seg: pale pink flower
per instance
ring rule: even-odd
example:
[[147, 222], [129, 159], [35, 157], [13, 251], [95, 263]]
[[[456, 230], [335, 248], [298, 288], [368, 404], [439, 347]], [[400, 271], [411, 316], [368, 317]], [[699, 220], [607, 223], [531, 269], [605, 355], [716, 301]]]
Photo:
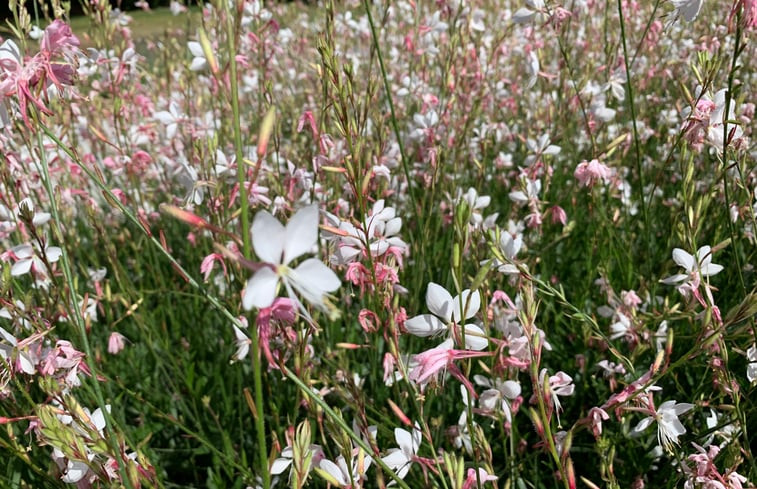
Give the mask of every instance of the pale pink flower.
[[601, 435], [602, 431], [602, 422], [608, 420], [609, 416], [606, 411], [601, 408], [595, 407], [589, 411], [588, 418], [593, 435], [597, 438]]
[[424, 383], [445, 369], [449, 369], [449, 372], [468, 387], [469, 391], [473, 391], [472, 387], [467, 379], [459, 369], [453, 364], [457, 360], [477, 357], [490, 356], [490, 352], [480, 352], [465, 350], [460, 350], [452, 349], [452, 340], [447, 340], [438, 346], [416, 355], [413, 360], [418, 364], [409, 374], [409, 379], [419, 384]]
[[[556, 411], [559, 412], [562, 410], [558, 395], [559, 396], [569, 396], [573, 395], [575, 388], [571, 377], [564, 372], [560, 371], [556, 374], [549, 377], [549, 390], [551, 395], [551, 399]], [[539, 384], [544, 386], [544, 380], [547, 373], [547, 369], [542, 369], [539, 376]]]
[[126, 338], [121, 334], [115, 331], [110, 334], [108, 342], [108, 346], [107, 351], [111, 354], [117, 354], [125, 348], [125, 342]]
[[483, 485], [487, 482], [493, 482], [499, 479], [497, 476], [489, 474], [483, 467], [479, 467], [477, 472], [475, 468], [468, 468], [466, 475], [466, 478], [463, 484], [462, 489], [471, 489], [479, 487], [479, 482]]
[[596, 182], [601, 181], [606, 184], [612, 176], [612, 170], [597, 159], [594, 159], [588, 162], [586, 161], [581, 162], [577, 167], [574, 173], [575, 178], [579, 181], [580, 185], [587, 187], [592, 187]]

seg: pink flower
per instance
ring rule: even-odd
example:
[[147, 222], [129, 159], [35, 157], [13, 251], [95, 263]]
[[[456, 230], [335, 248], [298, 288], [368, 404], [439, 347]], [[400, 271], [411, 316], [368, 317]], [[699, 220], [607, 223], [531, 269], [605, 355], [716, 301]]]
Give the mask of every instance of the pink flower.
[[602, 180], [603, 183], [607, 183], [612, 175], [612, 170], [608, 167], [596, 159], [594, 159], [588, 162], [586, 161], [581, 162], [577, 167], [574, 173], [574, 175], [581, 185], [587, 187], [592, 187], [597, 181]]
[[57, 19], [46, 28], [40, 45], [41, 51], [51, 54], [67, 53], [80, 45], [79, 39], [73, 33], [69, 25], [58, 19]]
[[109, 338], [108, 343], [108, 347], [107, 351], [111, 354], [118, 354], [125, 346], [125, 342], [126, 338], [121, 334], [117, 332], [112, 332]]
[[467, 358], [490, 356], [490, 352], [481, 352], [465, 350], [457, 350], [452, 348], [453, 343], [450, 338], [438, 346], [414, 356], [414, 360], [418, 364], [409, 374], [409, 379], [419, 384], [423, 384], [444, 369], [448, 369], [450, 373], [464, 384], [469, 391], [473, 393], [473, 388], [470, 382], [454, 363], [454, 361]]
[[493, 482], [499, 479], [497, 476], [491, 475], [483, 468], [479, 467], [477, 475], [475, 468], [468, 468], [465, 480], [463, 484], [462, 489], [471, 489], [478, 486], [478, 480], [482, 485], [488, 482]]
[[602, 432], [602, 422], [609, 419], [609, 415], [602, 408], [594, 407], [589, 412], [588, 419], [590, 423], [591, 430], [595, 437], [595, 438], [599, 438]]

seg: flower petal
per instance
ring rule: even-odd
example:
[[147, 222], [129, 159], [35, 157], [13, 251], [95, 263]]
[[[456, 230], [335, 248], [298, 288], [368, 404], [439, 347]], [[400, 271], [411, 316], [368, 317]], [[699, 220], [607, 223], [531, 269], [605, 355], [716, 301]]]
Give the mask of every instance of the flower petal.
[[436, 316], [429, 314], [422, 315], [416, 316], [405, 322], [405, 327], [408, 332], [416, 336], [423, 337], [433, 336], [434, 335], [447, 330], [447, 325], [441, 322]]
[[690, 409], [694, 408], [694, 405], [689, 403], [678, 403], [680, 404], [676, 404], [673, 410], [674, 411], [676, 415], [680, 415], [690, 410]]
[[280, 474], [286, 470], [292, 462], [292, 458], [278, 458], [274, 460], [274, 461], [270, 469], [270, 473], [274, 475]]
[[282, 264], [282, 256], [285, 244], [286, 232], [284, 226], [267, 211], [261, 211], [256, 214], [251, 228], [253, 245], [254, 250], [259, 259], [265, 262], [276, 264]]
[[[319, 290], [323, 293], [336, 291], [340, 287], [341, 282], [336, 273], [322, 262], [315, 258], [311, 258], [301, 263], [295, 270], [299, 281], [300, 279], [305, 281], [308, 287], [312, 287]], [[302, 284], [298, 284], [301, 288]]]
[[249, 310], [254, 307], [261, 308], [270, 307], [275, 299], [277, 290], [277, 286], [279, 278], [275, 272], [268, 267], [264, 267], [257, 271], [247, 283], [242, 298], [242, 305], [245, 310]]
[[712, 276], [717, 274], [722, 271], [724, 267], [718, 264], [709, 263], [709, 264], [701, 268], [701, 274], [704, 276]]
[[471, 294], [471, 290], [467, 289], [462, 292], [461, 297], [456, 297], [453, 301], [453, 320], [457, 323], [463, 320], [460, 309], [461, 305], [465, 310], [464, 319], [470, 319], [477, 313], [480, 308], [481, 303], [480, 298], [480, 294], [477, 290]]
[[23, 275], [29, 272], [31, 268], [33, 261], [31, 258], [21, 260], [17, 261], [11, 268], [11, 276], [18, 276]]
[[679, 248], [675, 248], [672, 254], [673, 260], [680, 266], [684, 268], [689, 272], [693, 271], [696, 264], [693, 256], [684, 250]]
[[465, 345], [466, 349], [478, 351], [486, 349], [488, 345], [488, 340], [484, 331], [478, 326], [472, 324], [468, 324], [464, 326], [465, 332]]
[[428, 309], [434, 314], [448, 322], [449, 322], [452, 317], [453, 307], [453, 300], [451, 295], [444, 287], [432, 282], [428, 284], [426, 299]]
[[301, 209], [293, 215], [287, 224], [286, 229], [286, 236], [284, 244], [284, 252], [283, 263], [287, 264], [292, 260], [306, 253], [310, 252], [317, 242], [318, 236], [318, 223], [319, 217], [317, 204], [311, 204]]

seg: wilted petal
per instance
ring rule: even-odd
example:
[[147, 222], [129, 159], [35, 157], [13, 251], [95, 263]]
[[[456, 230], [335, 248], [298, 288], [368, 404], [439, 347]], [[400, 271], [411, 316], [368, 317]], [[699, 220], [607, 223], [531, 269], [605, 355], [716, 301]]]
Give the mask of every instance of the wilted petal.
[[261, 308], [265, 308], [271, 306], [276, 296], [277, 285], [279, 278], [274, 271], [268, 267], [264, 267], [257, 271], [247, 283], [243, 294], [242, 303], [244, 309], [249, 310], [254, 307]]
[[251, 227], [253, 247], [255, 252], [259, 259], [265, 262], [276, 264], [282, 263], [282, 255], [284, 250], [286, 235], [286, 231], [283, 225], [269, 213], [266, 211], [261, 211], [256, 214]]

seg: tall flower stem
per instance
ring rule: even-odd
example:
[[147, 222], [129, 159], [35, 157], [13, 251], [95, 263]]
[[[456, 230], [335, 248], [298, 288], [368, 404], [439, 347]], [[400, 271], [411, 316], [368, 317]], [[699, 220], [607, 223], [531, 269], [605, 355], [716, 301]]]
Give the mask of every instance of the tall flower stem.
[[[631, 62], [628, 55], [627, 41], [625, 29], [625, 24], [621, 0], [617, 0], [617, 5], [620, 24], [623, 53], [623, 57], [625, 65], [626, 81], [626, 86], [628, 94], [628, 104], [632, 120], [632, 125], [636, 168], [638, 175], [638, 183], [637, 188], [638, 196], [643, 213], [644, 229], [644, 233], [647, 250], [647, 259], [645, 264], [647, 268], [647, 272], [651, 272], [651, 268], [653, 261], [649, 216], [644, 196], [645, 182], [641, 158], [641, 152], [637, 121], [633, 87], [631, 81]], [[648, 277], [653, 274], [647, 273]]]
[[[241, 210], [241, 229], [243, 244], [243, 254], [246, 259], [250, 259], [252, 254], [250, 234], [249, 211], [249, 204], [246, 184], [247, 168], [243, 160], [243, 147], [241, 131], [238, 88], [238, 80], [236, 56], [237, 48], [237, 29], [236, 16], [232, 15], [228, 2], [223, 2], [226, 7], [227, 27], [227, 44], [229, 60], [230, 90], [232, 109], [232, 120], [237, 168], [237, 172]], [[270, 473], [268, 467], [264, 405], [262, 389], [262, 373], [258, 335], [254, 332], [250, 335], [251, 341], [254, 393], [256, 408], [254, 415], [257, 435], [257, 449], [263, 489], [270, 489]]]
[[85, 322], [82, 316], [77, 300], [76, 286], [72, 272], [71, 263], [60, 224], [61, 220], [54, 189], [49, 174], [49, 166], [42, 138], [42, 133], [37, 131], [37, 142], [41, 166], [44, 187], [50, 201], [51, 212], [53, 219], [52, 225], [56, 239], [60, 243], [61, 255], [60, 261], [69, 297], [69, 306], [73, 317], [73, 321], [79, 333], [81, 342], [88, 360], [87, 364], [91, 371], [92, 386], [98, 406], [103, 414], [105, 420], [106, 438], [110, 448], [117, 463], [122, 482], [129, 488], [133, 488], [134, 486], [120, 456], [121, 450], [115, 433], [113, 420], [106, 406], [105, 398], [98, 379], [97, 367], [87, 333]]

